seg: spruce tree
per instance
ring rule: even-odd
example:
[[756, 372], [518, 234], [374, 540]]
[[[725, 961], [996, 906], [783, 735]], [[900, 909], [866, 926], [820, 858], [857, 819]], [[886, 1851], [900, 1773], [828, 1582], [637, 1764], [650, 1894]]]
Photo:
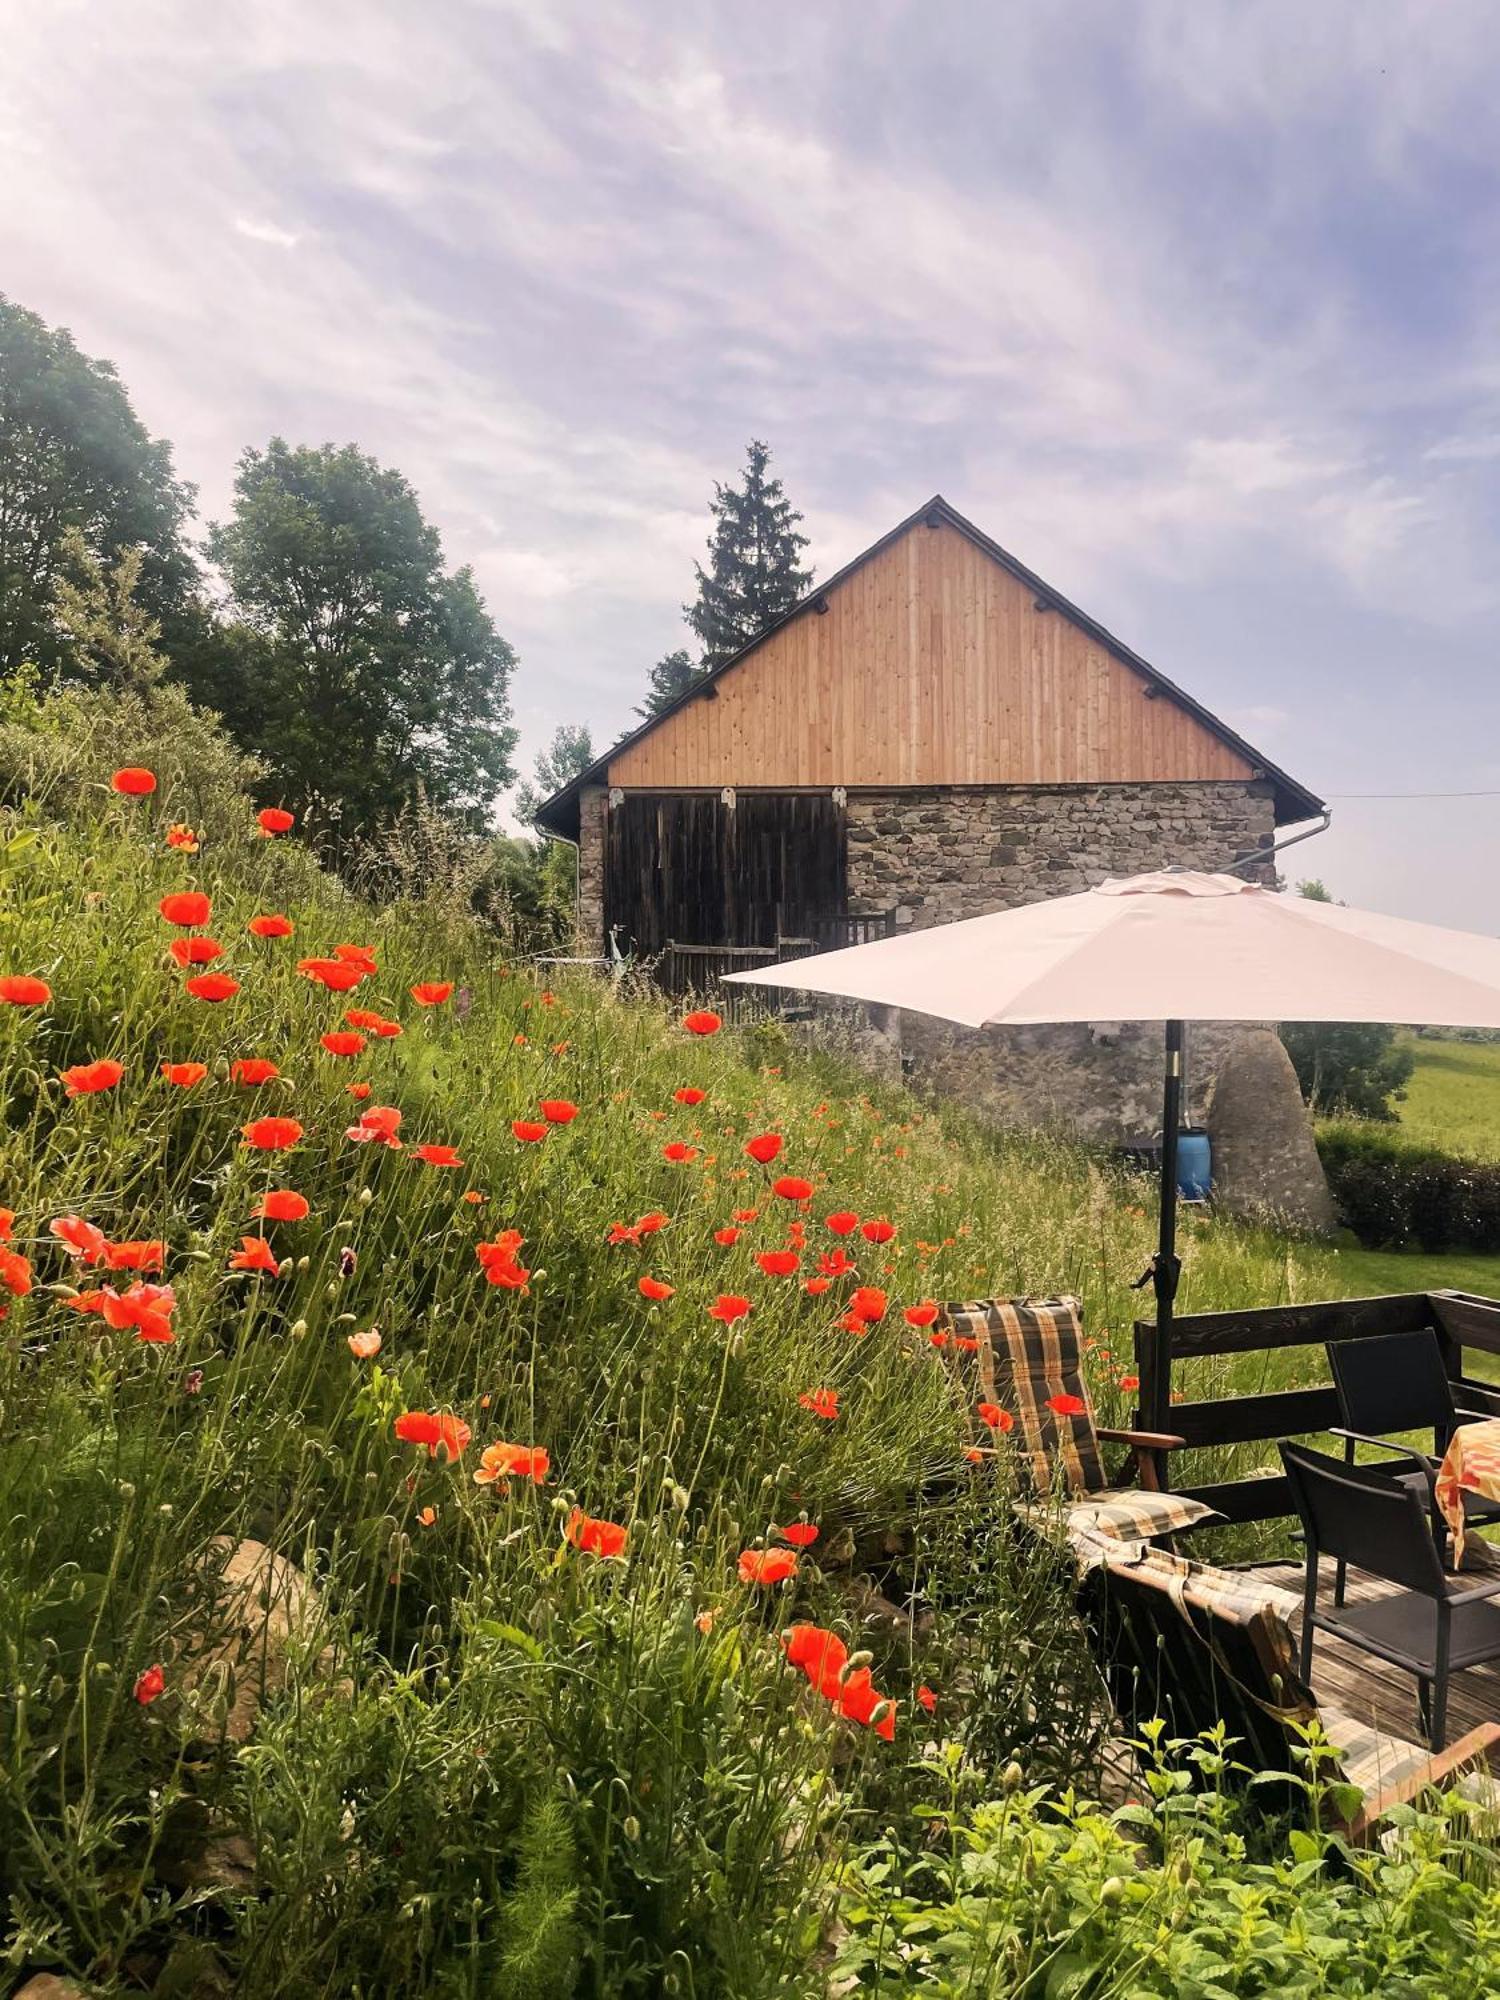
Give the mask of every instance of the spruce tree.
[[701, 676], [703, 669], [695, 664], [691, 654], [685, 647], [666, 654], [651, 671], [646, 698], [636, 711], [643, 719], [650, 720], [661, 713]]
[[771, 451], [763, 441], [751, 440], [741, 488], [731, 488], [717, 482], [711, 508], [715, 523], [708, 545], [710, 566], [695, 565], [699, 591], [697, 603], [683, 608], [688, 623], [700, 641], [703, 670], [711, 670], [726, 661], [788, 611], [813, 583], [813, 573], [799, 564], [808, 539], [796, 530], [803, 517], [787, 501], [780, 480], [766, 475]]

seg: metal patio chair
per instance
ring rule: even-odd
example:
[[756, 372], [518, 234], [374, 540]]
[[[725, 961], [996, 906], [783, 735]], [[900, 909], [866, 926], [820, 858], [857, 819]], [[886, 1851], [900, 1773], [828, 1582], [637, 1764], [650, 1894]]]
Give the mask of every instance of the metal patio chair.
[[[1307, 1540], [1300, 1670], [1303, 1681], [1310, 1681], [1315, 1632], [1323, 1630], [1412, 1674], [1417, 1680], [1420, 1714], [1433, 1750], [1443, 1749], [1451, 1673], [1500, 1659], [1500, 1580], [1464, 1587], [1445, 1572], [1424, 1496], [1410, 1483], [1393, 1478], [1388, 1468], [1350, 1464], [1285, 1440], [1278, 1447]], [[1318, 1609], [1319, 1564], [1325, 1554], [1398, 1587], [1392, 1594], [1356, 1605], [1337, 1603], [1331, 1612]]]

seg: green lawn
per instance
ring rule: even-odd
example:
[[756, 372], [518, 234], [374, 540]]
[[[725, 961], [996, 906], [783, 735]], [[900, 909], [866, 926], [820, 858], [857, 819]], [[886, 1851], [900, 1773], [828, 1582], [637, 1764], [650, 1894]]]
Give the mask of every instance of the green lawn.
[[1500, 1159], [1500, 1044], [1414, 1038], [1411, 1045], [1417, 1063], [1400, 1110], [1401, 1133], [1415, 1141], [1477, 1158]]

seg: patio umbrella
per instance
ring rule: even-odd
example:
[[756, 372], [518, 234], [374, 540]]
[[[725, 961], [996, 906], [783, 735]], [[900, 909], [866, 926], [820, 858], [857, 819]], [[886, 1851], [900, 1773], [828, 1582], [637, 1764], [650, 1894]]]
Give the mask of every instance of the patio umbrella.
[[970, 1027], [1117, 1020], [1165, 1023], [1165, 1048], [1159, 1239], [1150, 1274], [1156, 1301], [1155, 1339], [1142, 1371], [1141, 1419], [1148, 1430], [1164, 1428], [1169, 1398], [1170, 1333], [1181, 1268], [1175, 1246], [1184, 1021], [1268, 1020], [1427, 1023], [1456, 1027], [1500, 1028], [1500, 940], [1281, 894], [1232, 876], [1171, 869], [1101, 884], [1084, 892], [728, 976], [730, 981], [836, 996], [930, 1014]]

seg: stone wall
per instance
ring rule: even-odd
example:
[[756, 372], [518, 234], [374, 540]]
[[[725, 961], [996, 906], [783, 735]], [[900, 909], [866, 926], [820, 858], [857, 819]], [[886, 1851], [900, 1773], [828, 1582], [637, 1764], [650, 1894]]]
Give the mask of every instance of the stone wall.
[[1268, 783], [1202, 783], [908, 790], [851, 793], [847, 804], [850, 910], [871, 914], [895, 908], [898, 928], [972, 916], [1087, 889], [1114, 875], [1130, 875], [1174, 864], [1215, 872], [1274, 838], [1274, 807]]
[[602, 956], [606, 950], [604, 927], [604, 842], [607, 811], [607, 792], [604, 786], [585, 788], [579, 795], [580, 823], [578, 847], [578, 877], [577, 925], [580, 949], [589, 955]]

